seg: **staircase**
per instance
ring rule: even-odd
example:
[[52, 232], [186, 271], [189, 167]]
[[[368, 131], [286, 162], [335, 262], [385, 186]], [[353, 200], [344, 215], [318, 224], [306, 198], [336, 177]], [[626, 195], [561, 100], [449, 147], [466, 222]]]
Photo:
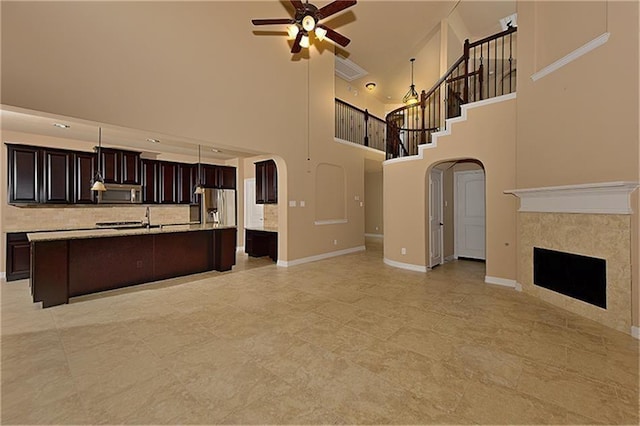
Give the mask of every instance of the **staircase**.
[[463, 105], [506, 95], [516, 91], [516, 69], [515, 48], [517, 27], [509, 27], [504, 31], [474, 42], [465, 41], [463, 54], [435, 84], [429, 91], [422, 91], [419, 102], [401, 107], [389, 113], [386, 117], [386, 159], [418, 155], [420, 145], [432, 144], [434, 133], [446, 130], [446, 120], [461, 116]]

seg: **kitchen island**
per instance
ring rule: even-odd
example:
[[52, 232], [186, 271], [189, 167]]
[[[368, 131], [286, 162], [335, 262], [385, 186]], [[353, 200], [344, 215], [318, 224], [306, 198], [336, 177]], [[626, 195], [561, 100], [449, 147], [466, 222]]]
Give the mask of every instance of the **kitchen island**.
[[91, 230], [33, 233], [27, 233], [31, 247], [31, 290], [34, 302], [42, 302], [44, 307], [68, 303], [69, 298], [92, 293], [212, 270], [229, 271], [235, 263], [236, 239], [236, 228], [209, 224], [199, 225], [172, 225], [126, 229], [95, 229]]

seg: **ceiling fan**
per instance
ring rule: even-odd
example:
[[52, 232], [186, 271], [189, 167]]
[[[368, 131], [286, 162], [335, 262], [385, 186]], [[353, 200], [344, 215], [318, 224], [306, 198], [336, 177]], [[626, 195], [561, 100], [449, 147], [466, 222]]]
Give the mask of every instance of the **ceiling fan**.
[[347, 46], [351, 40], [323, 24], [319, 24], [319, 21], [350, 7], [356, 4], [357, 0], [336, 0], [320, 8], [317, 7], [307, 1], [303, 3], [301, 0], [289, 0], [295, 9], [295, 18], [271, 19], [253, 19], [252, 23], [257, 26], [262, 25], [267, 25], [290, 24], [287, 28], [290, 37], [295, 39], [291, 51], [294, 54], [300, 52], [303, 47], [308, 48], [310, 44], [309, 39], [309, 33], [314, 32], [315, 36], [321, 41], [326, 37], [343, 47]]

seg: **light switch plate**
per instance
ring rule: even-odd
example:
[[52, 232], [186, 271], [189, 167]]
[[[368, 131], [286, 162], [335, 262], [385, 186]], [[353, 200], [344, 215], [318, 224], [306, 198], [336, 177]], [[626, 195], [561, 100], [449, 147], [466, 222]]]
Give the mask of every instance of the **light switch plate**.
[[296, 205], [297, 205], [295, 200], [291, 200], [290, 202], [289, 200], [289, 207], [296, 207]]

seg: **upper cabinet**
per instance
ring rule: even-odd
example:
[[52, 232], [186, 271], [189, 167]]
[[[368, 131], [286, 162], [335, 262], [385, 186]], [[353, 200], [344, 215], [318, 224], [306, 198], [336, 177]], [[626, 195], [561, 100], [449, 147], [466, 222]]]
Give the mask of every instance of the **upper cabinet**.
[[155, 160], [141, 159], [142, 189], [143, 203], [147, 204], [152, 203], [158, 203], [158, 186], [157, 182], [158, 178], [157, 176], [158, 172], [158, 161]]
[[178, 182], [178, 164], [169, 162], [160, 161], [158, 166], [159, 174], [158, 180], [159, 184], [159, 202], [163, 204], [177, 204]]
[[92, 153], [82, 152], [73, 152], [74, 171], [73, 188], [73, 202], [80, 204], [90, 204], [95, 202], [95, 193], [91, 190], [92, 182], [96, 172], [96, 155]]
[[256, 187], [256, 204], [275, 204], [278, 202], [277, 191], [277, 168], [275, 162], [272, 160], [265, 160], [267, 161], [256, 162], [255, 165]]
[[54, 150], [46, 148], [42, 150], [43, 161], [44, 177], [42, 196], [42, 201], [46, 203], [57, 203], [66, 204], [72, 202], [73, 155], [70, 151]]
[[206, 164], [202, 166], [202, 178], [204, 187], [209, 188], [236, 189], [236, 168], [231, 166], [211, 165]]
[[141, 153], [110, 148], [100, 148], [100, 158], [94, 153], [24, 145], [6, 144], [9, 176], [8, 189], [8, 203], [13, 204], [56, 203], [61, 204], [96, 204], [96, 194], [91, 188], [99, 163], [101, 173], [106, 183], [133, 185], [142, 185], [143, 203], [182, 204], [199, 204], [200, 196], [194, 193], [196, 183], [200, 180], [206, 188], [236, 189], [236, 167], [201, 164], [201, 179], [198, 179], [198, 165], [139, 158]]
[[141, 183], [140, 174], [140, 153], [109, 148], [100, 148], [100, 162], [101, 170], [105, 183], [124, 184], [132, 184], [137, 185]]
[[40, 202], [40, 182], [41, 178], [40, 163], [41, 148], [17, 145], [7, 145], [8, 151], [9, 189], [8, 193], [9, 203], [36, 203]]

